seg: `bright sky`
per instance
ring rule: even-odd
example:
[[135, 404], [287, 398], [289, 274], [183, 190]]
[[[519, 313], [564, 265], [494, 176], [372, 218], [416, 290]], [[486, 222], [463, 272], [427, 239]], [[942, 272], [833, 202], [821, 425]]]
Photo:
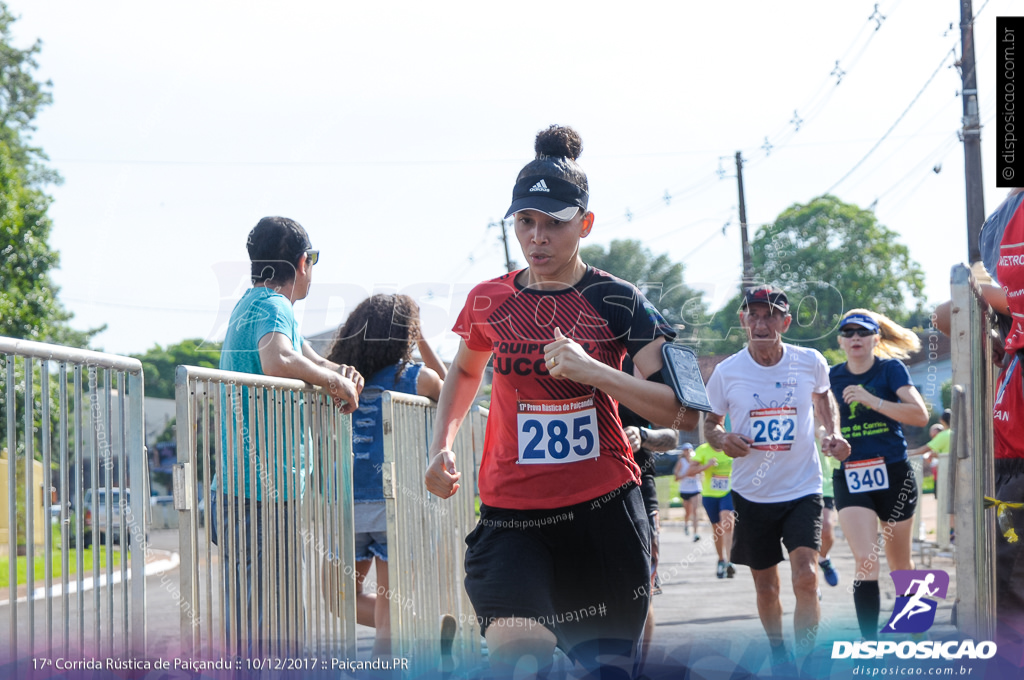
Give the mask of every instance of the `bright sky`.
[[[592, 244], [630, 237], [686, 263], [686, 282], [707, 292], [714, 309], [733, 293], [741, 270], [734, 154], [743, 151], [748, 222], [768, 223], [787, 207], [829, 191], [864, 208], [875, 201], [878, 220], [896, 232], [925, 271], [929, 301], [946, 299], [950, 265], [966, 258], [963, 146], [956, 140], [962, 112], [953, 49], [959, 56], [959, 2], [952, 0], [884, 0], [876, 5], [872, 0], [702, 3], [520, 2], [94, 2], [10, 0], [19, 45], [43, 39], [39, 76], [53, 81], [54, 104], [39, 117], [35, 139], [66, 181], [54, 189], [52, 246], [61, 252], [61, 269], [53, 275], [78, 329], [108, 324], [93, 345], [126, 354], [196, 336], [220, 339], [231, 307], [248, 284], [245, 234], [263, 215], [280, 214], [300, 221], [321, 253], [310, 298], [296, 306], [304, 336], [334, 327], [370, 292], [400, 290], [421, 299], [426, 333], [448, 358], [457, 344], [449, 330], [471, 284], [504, 273], [504, 256], [493, 221], [505, 215], [517, 170], [531, 158], [535, 131], [557, 121], [581, 132], [596, 221]], [[995, 17], [1021, 13], [1013, 0], [974, 0], [983, 149], [986, 212], [1006, 195], [995, 186]], [[833, 189], [920, 95], [898, 125], [857, 170]]]

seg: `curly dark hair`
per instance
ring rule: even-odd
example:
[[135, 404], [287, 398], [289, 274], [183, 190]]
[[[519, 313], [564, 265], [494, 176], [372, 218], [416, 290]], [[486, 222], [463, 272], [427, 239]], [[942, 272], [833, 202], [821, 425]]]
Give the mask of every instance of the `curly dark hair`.
[[[353, 366], [367, 379], [383, 369], [392, 365], [410, 363], [414, 344], [421, 336], [419, 310], [415, 301], [410, 296], [393, 294], [375, 294], [358, 305], [339, 329], [326, 359], [337, 363]], [[401, 371], [395, 377], [396, 385]]]

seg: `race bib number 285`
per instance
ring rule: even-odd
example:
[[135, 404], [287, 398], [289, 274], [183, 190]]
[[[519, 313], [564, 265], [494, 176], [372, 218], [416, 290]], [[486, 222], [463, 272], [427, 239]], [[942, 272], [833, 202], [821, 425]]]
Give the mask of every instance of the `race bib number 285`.
[[568, 463], [597, 458], [600, 452], [597, 418], [593, 396], [560, 401], [517, 401], [518, 454], [519, 464], [555, 464]]

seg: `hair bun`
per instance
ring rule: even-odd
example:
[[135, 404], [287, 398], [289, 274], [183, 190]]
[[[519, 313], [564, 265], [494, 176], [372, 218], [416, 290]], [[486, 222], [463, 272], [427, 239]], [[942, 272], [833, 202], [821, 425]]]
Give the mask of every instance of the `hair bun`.
[[571, 127], [555, 125], [551, 125], [550, 127], [537, 133], [535, 143], [535, 149], [538, 159], [545, 157], [566, 157], [574, 161], [582, 154], [582, 140], [579, 134]]

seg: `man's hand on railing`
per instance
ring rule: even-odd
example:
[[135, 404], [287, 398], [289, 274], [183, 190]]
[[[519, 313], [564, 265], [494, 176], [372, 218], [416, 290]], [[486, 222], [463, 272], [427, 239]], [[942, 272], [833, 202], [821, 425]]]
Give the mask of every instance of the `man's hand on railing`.
[[338, 367], [337, 372], [344, 377], [349, 379], [354, 384], [357, 395], [361, 394], [364, 386], [364, 380], [360, 373], [352, 366], [342, 364]]
[[334, 401], [336, 407], [344, 414], [350, 414], [355, 411], [359, 404], [359, 398], [363, 385], [363, 377], [351, 366], [341, 365], [337, 371], [338, 375], [329, 381], [328, 390]]
[[425, 475], [425, 483], [428, 491], [442, 498], [450, 498], [459, 488], [459, 480], [462, 474], [456, 470], [454, 453], [449, 450], [442, 450], [433, 457]]

